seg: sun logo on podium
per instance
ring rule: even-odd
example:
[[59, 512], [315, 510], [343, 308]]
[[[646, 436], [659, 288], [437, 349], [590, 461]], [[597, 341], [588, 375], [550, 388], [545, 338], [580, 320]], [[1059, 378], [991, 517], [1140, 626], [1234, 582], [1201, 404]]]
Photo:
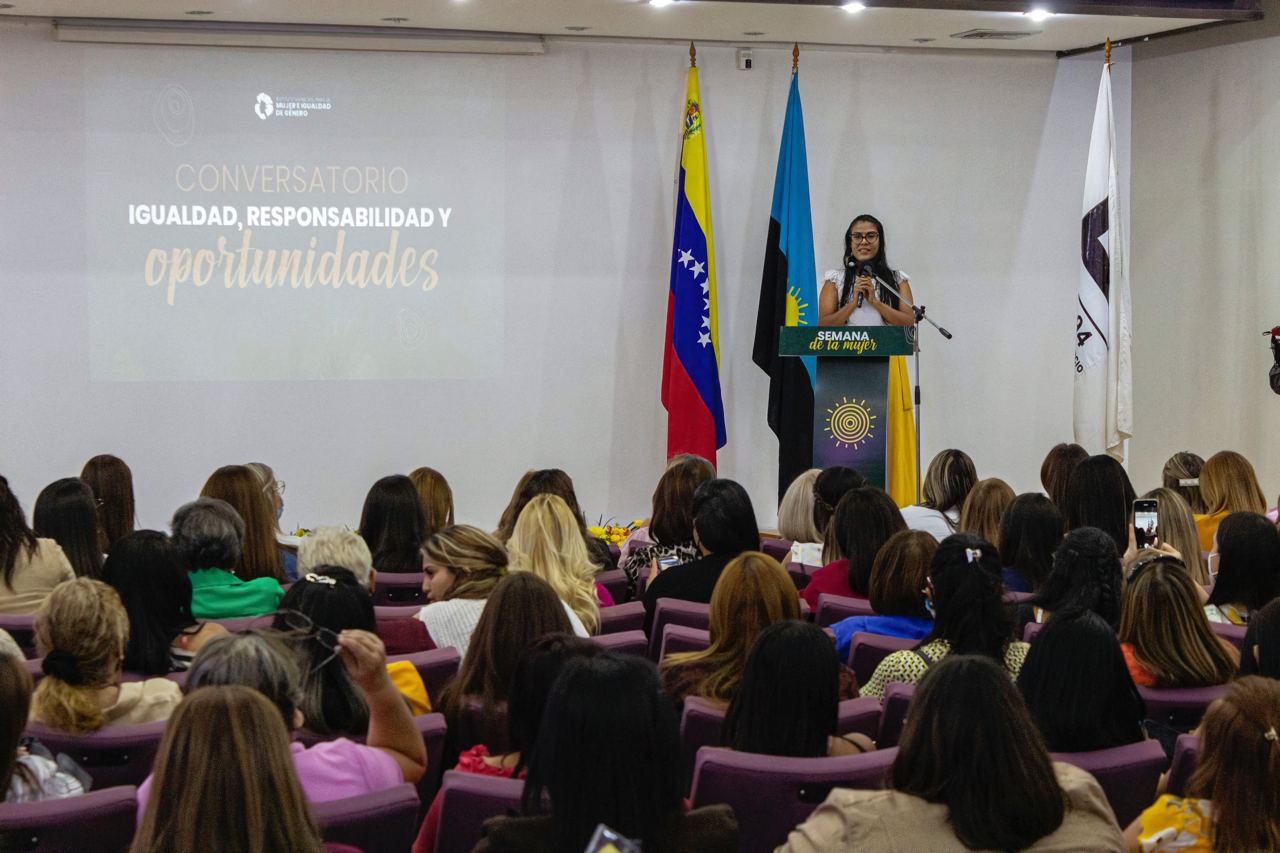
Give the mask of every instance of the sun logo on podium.
[[802, 303], [799, 289], [795, 287], [788, 287], [785, 309], [785, 325], [791, 326], [812, 325], [807, 317], [807, 309], [811, 306], [807, 303]]
[[827, 425], [824, 429], [839, 447], [849, 447], [856, 449], [864, 442], [871, 438], [875, 424], [876, 416], [867, 408], [865, 400], [851, 401], [842, 397], [841, 403], [833, 409], [828, 409]]

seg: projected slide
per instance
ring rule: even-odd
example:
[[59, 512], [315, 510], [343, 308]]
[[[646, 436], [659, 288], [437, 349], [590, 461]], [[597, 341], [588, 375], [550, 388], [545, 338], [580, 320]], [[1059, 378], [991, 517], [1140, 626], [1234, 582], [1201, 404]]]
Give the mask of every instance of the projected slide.
[[142, 88], [107, 47], [91, 58], [85, 82], [86, 246], [93, 378], [97, 380], [466, 379], [495, 376], [502, 368], [503, 206], [503, 123], [498, 73], [435, 78], [427, 90], [398, 89], [388, 60], [297, 52], [289, 65], [242, 50], [234, 63], [165, 70]]

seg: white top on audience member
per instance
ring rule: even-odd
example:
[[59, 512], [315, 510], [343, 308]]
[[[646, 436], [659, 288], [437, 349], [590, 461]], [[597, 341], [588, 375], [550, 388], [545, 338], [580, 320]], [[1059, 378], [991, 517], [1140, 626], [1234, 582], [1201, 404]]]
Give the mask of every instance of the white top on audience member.
[[940, 542], [948, 536], [957, 531], [960, 513], [958, 507], [944, 513], [935, 509], [914, 505], [900, 509], [908, 529], [922, 531], [928, 533]]

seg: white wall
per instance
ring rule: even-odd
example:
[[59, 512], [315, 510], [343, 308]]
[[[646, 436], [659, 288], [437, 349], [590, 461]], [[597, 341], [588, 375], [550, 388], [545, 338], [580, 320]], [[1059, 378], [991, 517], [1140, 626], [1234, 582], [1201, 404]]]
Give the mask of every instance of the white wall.
[[1237, 449], [1253, 462], [1270, 501], [1280, 488], [1280, 450], [1274, 438], [1280, 403], [1268, 386], [1267, 373], [1273, 362], [1264, 332], [1280, 321], [1280, 164], [1276, 157], [1280, 128], [1280, 23], [1275, 3], [1266, 5], [1268, 20], [1155, 41], [1135, 48], [1133, 83], [1132, 267], [1133, 275], [1135, 410], [1134, 468], [1145, 483], [1153, 481], [1171, 452], [1188, 449], [1206, 457], [1221, 449]]
[[[171, 80], [232, 74], [248, 51], [196, 48], [88, 47], [53, 43], [44, 25], [0, 23], [0, 394], [0, 465], [30, 509], [39, 487], [76, 471], [92, 453], [115, 452], [133, 466], [143, 524], [158, 525], [220, 464], [256, 459], [269, 462], [289, 485], [285, 524], [355, 523], [366, 487], [378, 476], [430, 463], [454, 483], [460, 519], [491, 526], [519, 474], [528, 467], [562, 466], [574, 476], [587, 515], [642, 516], [663, 461], [666, 419], [658, 400], [677, 137], [687, 63], [686, 46], [552, 41], [546, 56], [513, 58], [280, 51], [279, 70], [318, 81], [357, 72], [391, 84], [369, 89], [366, 97], [430, 110], [435, 79], [501, 69], [499, 87], [474, 93], [505, 113], [505, 293], [499, 322], [511, 365], [506, 379], [484, 382], [102, 382], [89, 379], [86, 244], [96, 225], [80, 216], [86, 182], [84, 74], [100, 72], [102, 51], [120, 58], [117, 85], [147, 91]], [[1074, 307], [1082, 179], [1101, 59], [1003, 53], [806, 51], [801, 66], [819, 272], [837, 263], [841, 237], [853, 213], [871, 211], [885, 221], [890, 262], [910, 273], [915, 293], [956, 337], [948, 343], [925, 331], [925, 458], [950, 445], [970, 451], [982, 475], [1006, 477], [1019, 491], [1038, 489], [1038, 466], [1048, 446], [1070, 438]], [[755, 70], [737, 72], [730, 46], [699, 48], [718, 255], [722, 366], [729, 442], [720, 455], [721, 471], [749, 488], [763, 523], [772, 523], [777, 444], [765, 421], [766, 378], [750, 360], [767, 221], [790, 68], [790, 52], [757, 49]], [[1116, 69], [1116, 107], [1121, 140], [1128, 140], [1128, 68], [1122, 51]]]

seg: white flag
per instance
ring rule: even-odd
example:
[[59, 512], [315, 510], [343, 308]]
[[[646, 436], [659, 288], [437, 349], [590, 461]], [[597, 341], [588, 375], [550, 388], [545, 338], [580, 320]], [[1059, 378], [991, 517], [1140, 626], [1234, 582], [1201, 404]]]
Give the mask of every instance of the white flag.
[[1123, 462], [1125, 441], [1132, 435], [1132, 404], [1130, 302], [1127, 271], [1127, 248], [1117, 190], [1116, 152], [1109, 67], [1104, 67], [1094, 116], [1084, 189], [1075, 349], [1074, 440], [1092, 454], [1106, 453]]

